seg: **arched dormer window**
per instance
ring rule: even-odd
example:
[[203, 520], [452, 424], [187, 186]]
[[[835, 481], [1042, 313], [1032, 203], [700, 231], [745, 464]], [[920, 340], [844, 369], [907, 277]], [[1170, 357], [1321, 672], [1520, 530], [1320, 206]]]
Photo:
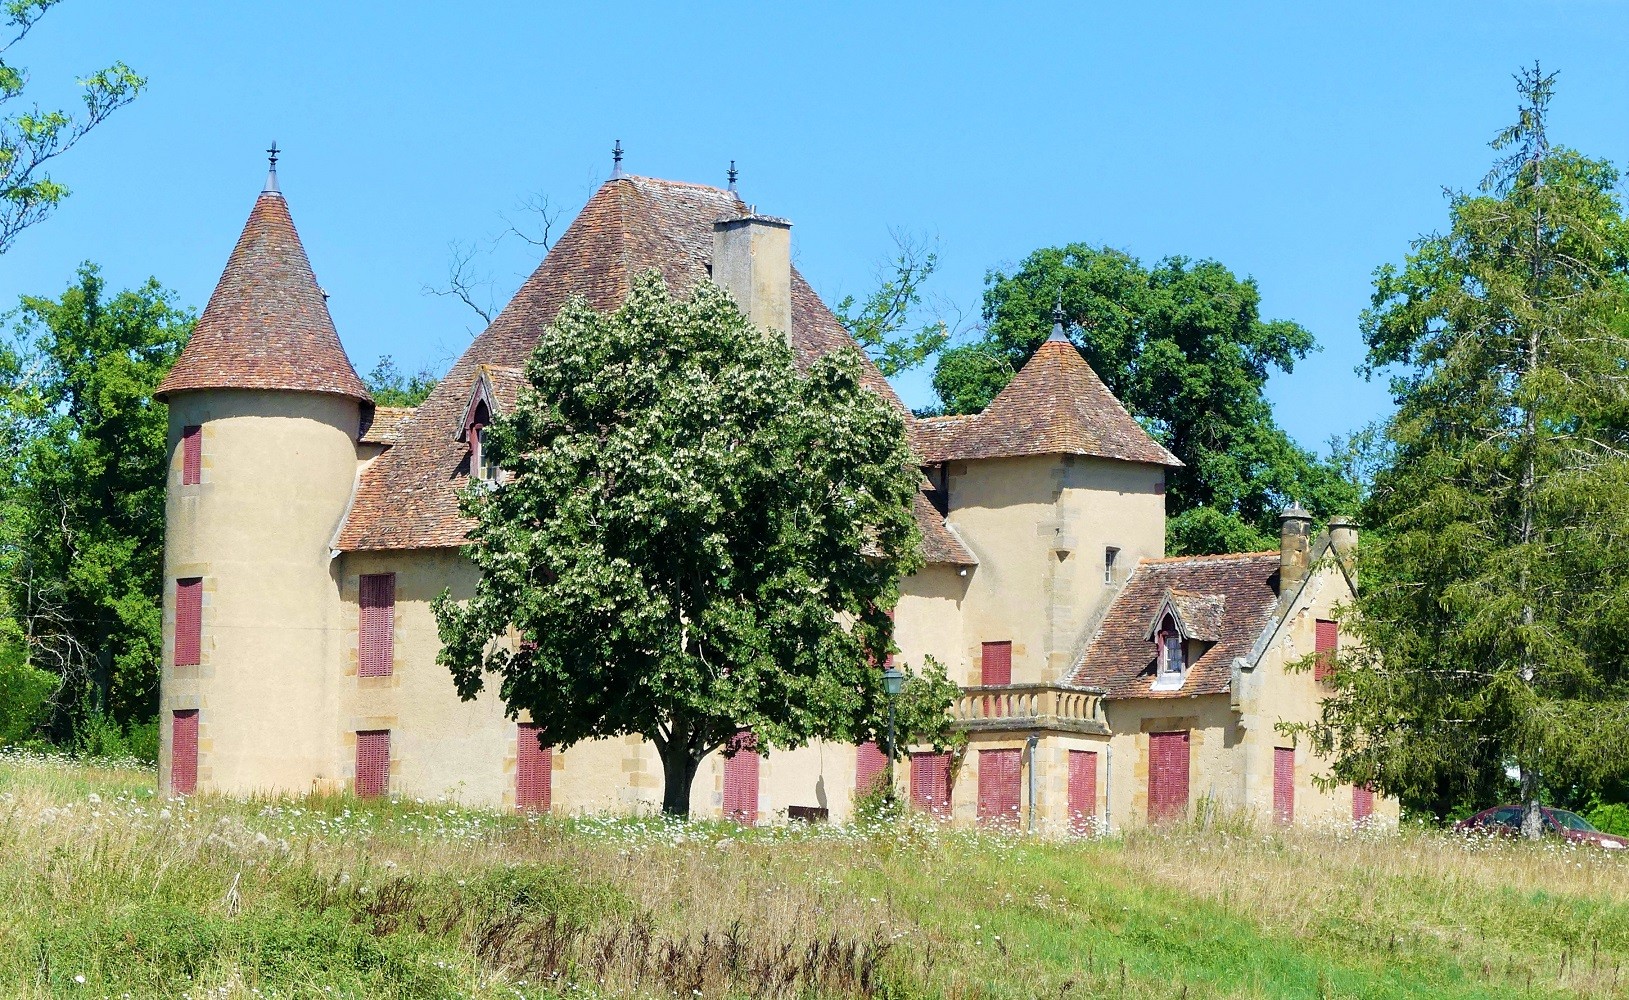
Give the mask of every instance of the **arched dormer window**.
[[489, 481], [495, 481], [497, 477], [497, 468], [488, 456], [484, 444], [483, 436], [486, 429], [493, 421], [490, 410], [485, 401], [479, 401], [471, 410], [466, 432], [470, 453], [470, 474], [472, 478]]
[[481, 480], [495, 484], [501, 480], [501, 473], [491, 458], [486, 443], [486, 434], [495, 419], [512, 408], [525, 377], [521, 369], [483, 365], [479, 368], [458, 432], [458, 438], [467, 445], [469, 476], [474, 480]]
[[1161, 623], [1158, 635], [1158, 677], [1162, 679], [1169, 678], [1180, 678], [1185, 668], [1183, 638], [1173, 617], [1167, 615]]

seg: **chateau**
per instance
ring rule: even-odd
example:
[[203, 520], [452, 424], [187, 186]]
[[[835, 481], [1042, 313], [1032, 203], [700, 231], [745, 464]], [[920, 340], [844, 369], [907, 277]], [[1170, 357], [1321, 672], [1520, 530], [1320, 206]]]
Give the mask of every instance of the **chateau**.
[[[710, 279], [729, 291], [754, 323], [785, 334], [800, 364], [854, 342], [791, 262], [790, 222], [758, 214], [731, 190], [615, 173], [591, 198], [546, 258], [420, 407], [377, 407], [346, 355], [272, 169], [190, 342], [157, 393], [170, 409], [160, 783], [171, 794], [327, 791], [453, 798], [463, 803], [564, 813], [658, 811], [663, 773], [653, 748], [634, 737], [549, 749], [490, 692], [464, 703], [442, 665], [430, 600], [445, 589], [467, 598], [475, 585], [456, 497], [470, 478], [496, 475], [481, 456], [481, 428], [514, 404], [537, 333], [573, 294], [606, 311], [620, 305], [635, 275], [656, 268], [677, 293]], [[978, 416], [913, 420], [875, 367], [867, 384], [904, 413], [925, 484], [915, 503], [928, 565], [906, 581], [895, 613], [898, 660], [914, 665], [933, 655], [964, 689], [951, 711], [970, 742], [956, 758], [902, 747], [898, 790], [918, 807], [959, 823], [1008, 824], [1053, 834], [1129, 826], [1185, 814], [1206, 802], [1286, 822], [1396, 821], [1396, 804], [1355, 787], [1316, 788], [1321, 763], [1274, 726], [1315, 717], [1325, 688], [1318, 671], [1287, 669], [1341, 643], [1335, 609], [1350, 597], [1355, 526], [1337, 520], [1317, 534], [1304, 510], [1285, 510], [1278, 551], [1164, 559], [1166, 471], [1180, 464], [1123, 409], [1058, 326], [1009, 386]], [[886, 766], [878, 747], [816, 743], [794, 751], [709, 757], [693, 785], [693, 814], [760, 823], [790, 818], [843, 821]]]

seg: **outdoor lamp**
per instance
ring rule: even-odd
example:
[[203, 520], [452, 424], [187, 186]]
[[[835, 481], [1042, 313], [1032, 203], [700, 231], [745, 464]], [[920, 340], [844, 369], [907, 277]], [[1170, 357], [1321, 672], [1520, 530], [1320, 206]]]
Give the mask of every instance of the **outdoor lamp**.
[[887, 800], [891, 805], [893, 801], [895, 788], [894, 763], [896, 755], [895, 748], [895, 700], [902, 689], [905, 675], [896, 667], [890, 666], [883, 673], [884, 688], [888, 698], [888, 733], [886, 762]]

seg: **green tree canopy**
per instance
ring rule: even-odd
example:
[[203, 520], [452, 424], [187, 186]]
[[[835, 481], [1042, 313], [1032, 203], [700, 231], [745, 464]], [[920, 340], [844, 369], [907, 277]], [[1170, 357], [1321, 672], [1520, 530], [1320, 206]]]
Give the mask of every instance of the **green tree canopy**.
[[1071, 323], [1069, 334], [1107, 386], [1161, 443], [1186, 464], [1168, 474], [1168, 549], [1181, 553], [1239, 551], [1276, 545], [1278, 512], [1294, 501], [1321, 515], [1352, 512], [1357, 502], [1356, 490], [1333, 465], [1298, 447], [1276, 423], [1262, 389], [1272, 370], [1288, 371], [1315, 346], [1312, 334], [1295, 322], [1261, 320], [1257, 285], [1214, 261], [1169, 257], [1150, 269], [1125, 252], [1079, 244], [1036, 250], [1011, 275], [997, 271], [987, 274], [983, 311], [986, 330], [982, 339], [943, 352], [933, 382], [947, 413], [977, 413], [1003, 388], [1049, 333], [1058, 296]]
[[1549, 144], [1544, 122], [1553, 79], [1535, 69], [1518, 77], [1524, 101], [1518, 122], [1492, 144], [1506, 154], [1479, 192], [1451, 194], [1448, 230], [1418, 239], [1401, 266], [1381, 266], [1363, 326], [1372, 370], [1390, 370], [1397, 412], [1384, 427], [1386, 462], [1377, 475], [1362, 519], [1373, 529], [1363, 551], [1361, 593], [1348, 627], [1366, 646], [1348, 655], [1313, 736], [1343, 778], [1374, 781], [1408, 801], [1426, 805], [1492, 794], [1510, 765], [1518, 769], [1529, 835], [1538, 835], [1540, 783], [1596, 786], [1629, 773], [1629, 669], [1624, 654], [1629, 626], [1629, 343], [1623, 319], [1629, 302], [1629, 229], [1614, 191], [1619, 177], [1612, 165]]
[[58, 706], [77, 709], [87, 696], [120, 722], [144, 720], [153, 715], [160, 667], [167, 413], [151, 396], [189, 336], [192, 320], [155, 281], [109, 297], [97, 268], [86, 264], [60, 299], [24, 297], [9, 342], [0, 344], [0, 535], [0, 589], [25, 641], [31, 665], [59, 676]]
[[428, 397], [441, 379], [436, 370], [427, 365], [412, 374], [404, 374], [391, 355], [382, 355], [363, 381], [378, 406], [416, 407]]
[[[912, 503], [917, 487], [901, 415], [863, 386], [858, 355], [836, 352], [799, 373], [784, 338], [748, 323], [724, 292], [705, 284], [689, 299], [674, 299], [653, 272], [638, 279], [622, 309], [604, 315], [573, 299], [543, 333], [525, 369], [530, 387], [483, 439], [505, 472], [502, 486], [473, 485], [462, 502], [475, 523], [467, 553], [483, 574], [472, 599], [461, 605], [444, 593], [435, 604], [444, 652], [462, 696], [473, 697], [491, 672], [511, 713], [528, 709], [549, 745], [633, 734], [652, 741], [664, 762], [666, 812], [688, 813], [692, 780], [701, 759], [749, 728], [759, 750], [800, 745], [814, 738], [874, 738], [885, 699], [877, 667], [888, 649], [899, 579], [921, 564]], [[942, 709], [953, 688], [930, 670], [914, 682], [937, 688]]]
[[[118, 109], [133, 100], [147, 83], [121, 61], [79, 80], [85, 112], [77, 118], [61, 110], [42, 110], [38, 105], [14, 114], [0, 113], [0, 255], [7, 251], [22, 230], [43, 220], [69, 193], [68, 188], [53, 179], [47, 171], [49, 162], [64, 153]], [[6, 55], [59, 0], [3, 0], [0, 4], [5, 26], [0, 32], [0, 109], [22, 98], [28, 79], [27, 71], [6, 61]]]

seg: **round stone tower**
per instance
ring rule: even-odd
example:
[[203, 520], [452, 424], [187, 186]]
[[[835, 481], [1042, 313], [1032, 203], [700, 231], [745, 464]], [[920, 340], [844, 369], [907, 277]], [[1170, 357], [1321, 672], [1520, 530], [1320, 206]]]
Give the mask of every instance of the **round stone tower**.
[[169, 405], [163, 666], [160, 685], [161, 789], [169, 794], [204, 789], [234, 792], [311, 790], [313, 776], [338, 778], [340, 738], [336, 695], [347, 643], [329, 545], [353, 495], [361, 414], [373, 404], [342, 346], [277, 182], [275, 153], [270, 173], [211, 298], [184, 351], [155, 394]]

